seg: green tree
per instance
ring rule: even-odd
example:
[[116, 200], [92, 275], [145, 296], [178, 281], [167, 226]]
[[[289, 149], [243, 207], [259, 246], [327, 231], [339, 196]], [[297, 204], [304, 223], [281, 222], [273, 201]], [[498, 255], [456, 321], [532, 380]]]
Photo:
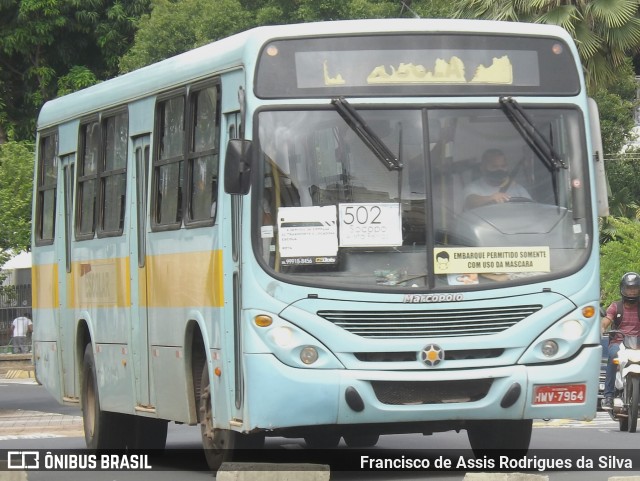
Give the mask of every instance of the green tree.
[[637, 85], [630, 58], [619, 69], [617, 80], [608, 87], [600, 87], [594, 92], [593, 97], [598, 104], [604, 154], [615, 154], [621, 151], [623, 146], [634, 140], [631, 131], [635, 124], [634, 119], [634, 111], [637, 106], [636, 95]]
[[601, 301], [605, 307], [620, 297], [619, 288], [619, 282], [625, 272], [631, 271], [640, 272], [640, 238], [640, 223], [629, 219], [611, 217], [609, 220], [613, 225], [616, 231], [615, 238], [601, 246], [600, 262], [601, 266]]
[[152, 12], [141, 18], [134, 44], [120, 62], [121, 71], [127, 72], [255, 26], [317, 21], [371, 18], [411, 17], [417, 15], [423, 17], [447, 17], [452, 13], [451, 3], [443, 0], [424, 0], [400, 2], [396, 0], [309, 0], [218, 0], [214, 2], [207, 0], [152, 0]]
[[575, 40], [585, 71], [585, 75], [588, 88], [592, 92], [599, 86], [608, 86], [618, 78], [617, 71], [631, 54], [635, 54], [640, 46], [640, 20], [638, 16], [639, 1], [635, 0], [581, 0], [577, 1], [539, 0], [524, 1], [518, 0], [454, 0], [456, 7], [455, 17], [464, 18], [479, 18], [510, 21], [517, 21], [560, 25], [568, 31]]
[[34, 147], [32, 143], [8, 141], [0, 146], [0, 251], [12, 250], [16, 252], [30, 249], [32, 183], [34, 158]]
[[[34, 145], [29, 142], [18, 142], [10, 141], [0, 145], [0, 266], [4, 265], [12, 256], [21, 252], [30, 250], [32, 181], [33, 177]], [[6, 274], [0, 270], [0, 294], [9, 299], [15, 296], [15, 286], [3, 286], [2, 282], [6, 279]]]
[[[127, 49], [132, 40], [137, 18], [149, 7], [149, 0], [0, 0], [0, 85], [2, 89], [0, 111], [0, 142], [6, 139], [32, 139], [35, 128], [36, 114], [44, 102], [56, 96], [59, 91], [68, 92], [70, 87], [87, 85], [86, 71], [91, 71], [96, 79], [109, 78], [117, 73], [117, 60]], [[58, 80], [62, 76], [65, 85], [59, 86]]]
[[238, 0], [218, 0], [214, 2], [207, 0], [152, 0], [152, 12], [141, 17], [133, 46], [120, 60], [120, 71], [127, 72], [164, 59], [243, 30], [253, 25], [251, 15], [243, 9]]

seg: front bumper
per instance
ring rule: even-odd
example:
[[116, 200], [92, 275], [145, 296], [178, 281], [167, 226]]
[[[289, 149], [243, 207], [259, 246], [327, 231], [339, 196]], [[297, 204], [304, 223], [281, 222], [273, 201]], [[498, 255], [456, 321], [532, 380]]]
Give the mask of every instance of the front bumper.
[[[343, 424], [417, 423], [450, 421], [454, 423], [466, 420], [560, 418], [587, 420], [595, 418], [598, 390], [598, 373], [600, 365], [600, 346], [585, 346], [577, 355], [563, 363], [539, 365], [517, 365], [476, 369], [442, 370], [431, 368], [420, 371], [380, 371], [324, 369], [302, 369], [285, 366], [270, 354], [250, 354], [245, 357], [246, 388], [244, 430], [262, 429], [275, 430], [282, 428]], [[551, 384], [586, 384], [586, 395], [583, 401], [566, 404], [533, 405], [534, 386]], [[352, 402], [354, 389], [362, 402], [362, 409]]]

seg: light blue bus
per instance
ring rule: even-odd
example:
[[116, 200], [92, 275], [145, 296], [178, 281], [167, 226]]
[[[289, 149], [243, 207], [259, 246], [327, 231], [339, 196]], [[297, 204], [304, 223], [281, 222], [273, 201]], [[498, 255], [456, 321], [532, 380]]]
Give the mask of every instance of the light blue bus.
[[200, 426], [209, 464], [214, 470], [236, 448], [262, 445], [266, 436], [302, 437], [311, 447], [374, 446], [382, 434], [466, 430], [473, 450], [528, 447], [535, 418], [591, 419], [595, 416], [600, 358], [598, 310], [599, 290], [597, 215], [607, 204], [599, 180], [603, 175], [597, 111], [588, 99], [576, 48], [566, 31], [552, 26], [472, 21], [386, 19], [319, 23], [255, 28], [47, 103], [39, 116], [33, 223], [35, 363], [41, 381], [60, 402], [82, 406], [87, 445], [91, 448], [164, 448], [168, 421]]

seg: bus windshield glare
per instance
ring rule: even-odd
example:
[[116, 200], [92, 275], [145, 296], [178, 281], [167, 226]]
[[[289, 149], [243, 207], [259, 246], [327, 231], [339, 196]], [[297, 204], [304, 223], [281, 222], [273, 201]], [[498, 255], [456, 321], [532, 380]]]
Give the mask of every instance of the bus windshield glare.
[[[372, 134], [365, 136], [358, 131], [360, 124], [334, 109], [260, 111], [258, 118], [260, 174], [257, 206], [259, 255], [272, 272], [298, 283], [347, 289], [470, 289], [567, 275], [583, 265], [589, 252], [592, 235], [585, 180], [586, 162], [581, 116], [577, 110], [566, 108], [533, 108], [519, 105], [540, 138], [534, 144], [504, 108], [371, 108], [348, 104]], [[387, 166], [370, 143], [385, 145], [394, 157]], [[477, 200], [495, 194], [499, 196], [483, 202]]]

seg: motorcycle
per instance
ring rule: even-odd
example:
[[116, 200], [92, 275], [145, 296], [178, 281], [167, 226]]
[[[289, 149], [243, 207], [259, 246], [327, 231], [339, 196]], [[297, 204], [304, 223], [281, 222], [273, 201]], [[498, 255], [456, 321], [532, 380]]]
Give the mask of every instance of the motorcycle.
[[626, 335], [620, 331], [612, 330], [608, 333], [611, 340], [616, 336], [622, 337], [619, 350], [614, 362], [618, 367], [615, 380], [615, 389], [612, 409], [608, 411], [612, 419], [619, 422], [620, 431], [636, 432], [640, 399], [640, 337]]

